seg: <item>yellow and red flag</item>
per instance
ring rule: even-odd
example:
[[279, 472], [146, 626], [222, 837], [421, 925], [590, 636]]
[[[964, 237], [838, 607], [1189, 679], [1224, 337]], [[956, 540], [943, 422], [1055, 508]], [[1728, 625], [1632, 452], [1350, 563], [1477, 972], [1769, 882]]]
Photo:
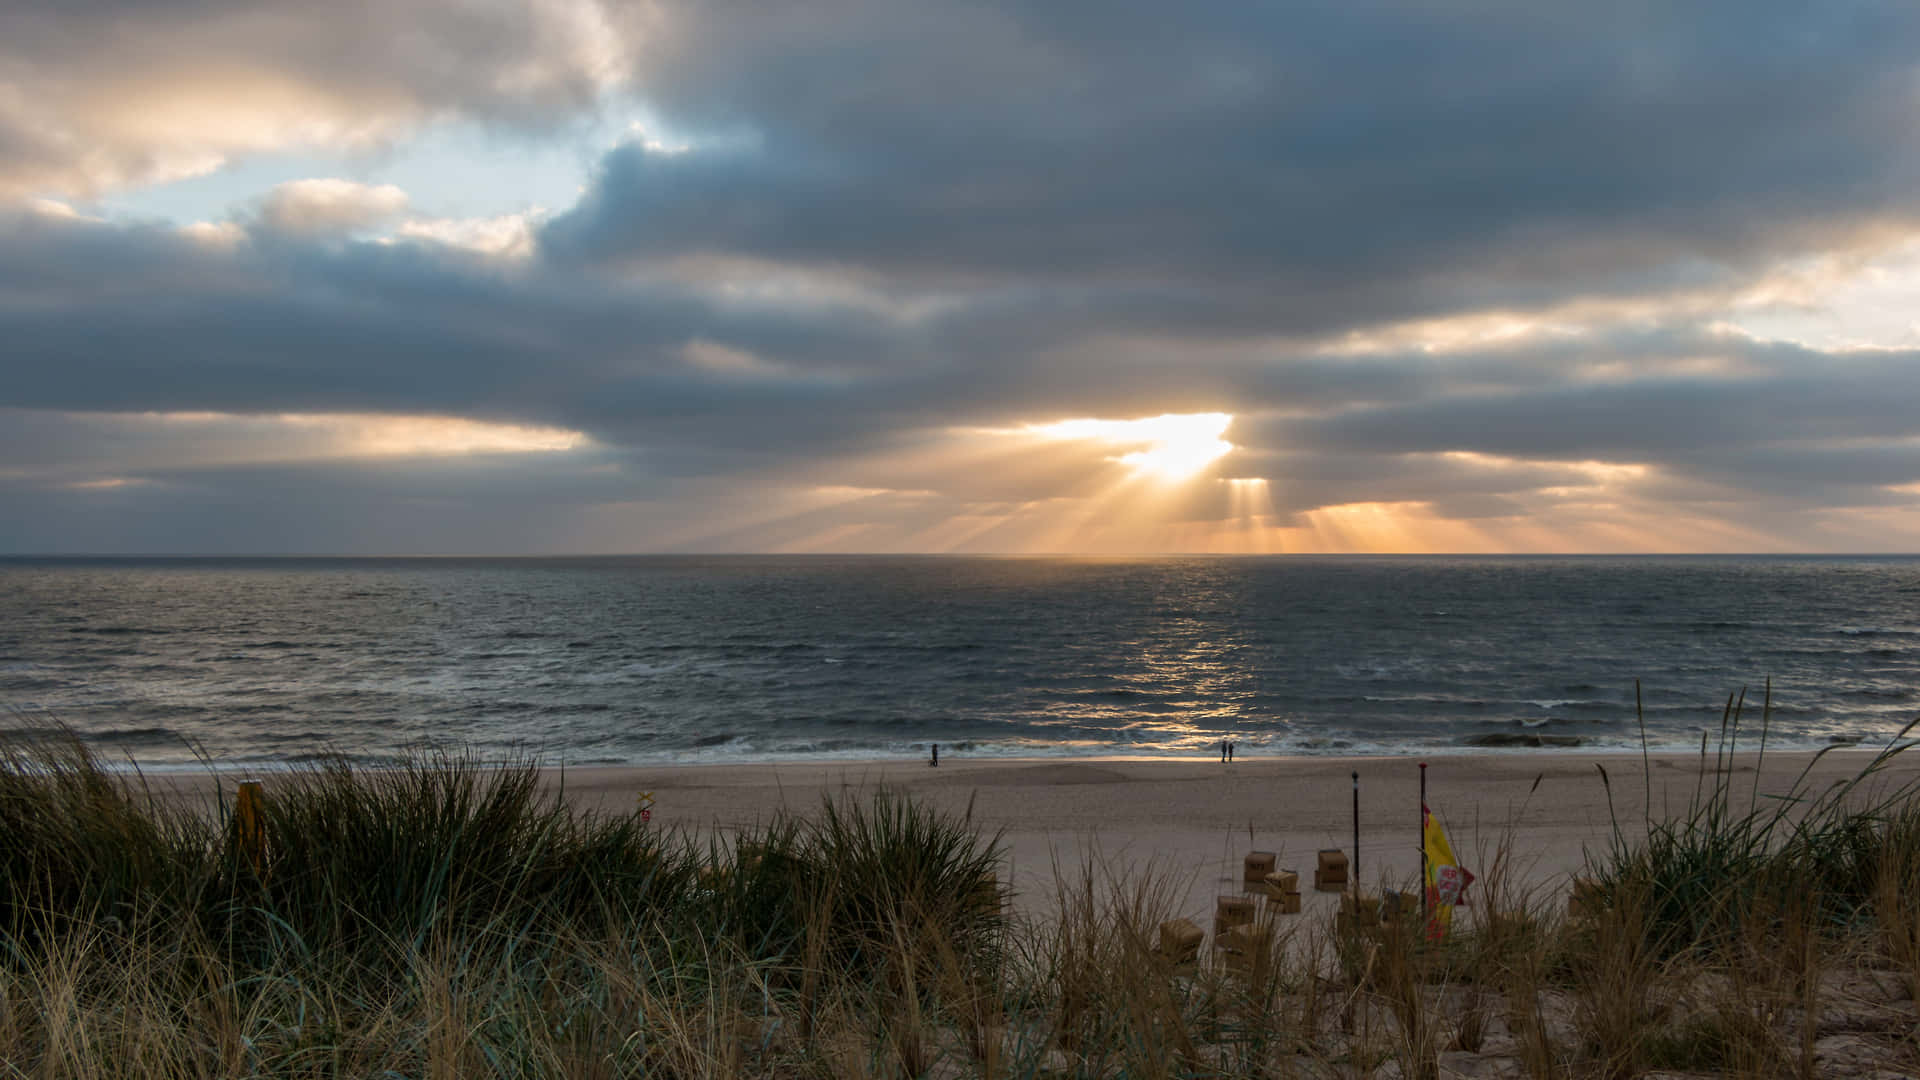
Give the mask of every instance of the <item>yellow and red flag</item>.
[[1427, 934], [1430, 939], [1438, 939], [1445, 936], [1450, 926], [1452, 907], [1466, 903], [1464, 892], [1475, 877], [1458, 863], [1442, 826], [1430, 809], [1423, 804], [1423, 840], [1426, 868], [1425, 885], [1428, 915]]

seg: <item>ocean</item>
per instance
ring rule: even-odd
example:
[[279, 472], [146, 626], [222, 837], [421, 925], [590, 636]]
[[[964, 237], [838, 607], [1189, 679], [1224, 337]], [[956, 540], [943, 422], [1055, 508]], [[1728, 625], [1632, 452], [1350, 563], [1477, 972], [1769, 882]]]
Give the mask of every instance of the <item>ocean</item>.
[[1703, 731], [1717, 742], [1729, 695], [1746, 694], [1741, 741], [1757, 745], [1770, 679], [1769, 748], [1884, 742], [1920, 713], [1920, 558], [1654, 557], [1062, 558], [642, 556], [556, 559], [0, 559], [0, 719], [15, 729], [64, 723], [116, 762], [160, 769], [215, 762], [266, 767], [336, 754], [378, 762], [430, 747], [494, 757], [531, 754], [550, 764], [725, 762], [924, 756], [933, 742], [947, 755], [1206, 757], [1231, 738], [1238, 756], [1638, 749], [1697, 749]]

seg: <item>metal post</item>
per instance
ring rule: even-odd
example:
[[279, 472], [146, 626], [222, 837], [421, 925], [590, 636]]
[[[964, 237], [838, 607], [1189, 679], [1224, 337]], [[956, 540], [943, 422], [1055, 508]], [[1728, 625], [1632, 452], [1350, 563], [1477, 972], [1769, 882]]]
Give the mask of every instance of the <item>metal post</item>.
[[1419, 848], [1421, 855], [1422, 876], [1420, 889], [1423, 924], [1430, 917], [1428, 884], [1429, 878], [1428, 856], [1425, 841], [1425, 830], [1427, 810], [1427, 763], [1422, 761], [1419, 765], [1420, 773], [1420, 827]]
[[1359, 794], [1358, 773], [1356, 769], [1352, 774], [1353, 851], [1350, 886], [1356, 897], [1361, 894], [1359, 863], [1360, 839]]

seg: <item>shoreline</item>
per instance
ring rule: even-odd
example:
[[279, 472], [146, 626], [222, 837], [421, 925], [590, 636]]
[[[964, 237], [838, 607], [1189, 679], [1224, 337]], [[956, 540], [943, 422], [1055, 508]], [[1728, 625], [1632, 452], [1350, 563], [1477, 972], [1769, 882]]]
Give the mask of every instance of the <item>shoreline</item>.
[[[1567, 758], [1699, 758], [1701, 741], [1646, 744], [1571, 742], [1585, 737], [1542, 735], [1539, 742], [1526, 742], [1524, 732], [1484, 743], [1456, 742], [1413, 748], [1368, 746], [1307, 750], [1272, 750], [1255, 745], [1236, 750], [1235, 766], [1260, 762], [1308, 762], [1327, 763], [1405, 760], [1455, 761], [1472, 758], [1562, 759]], [[930, 741], [912, 744], [912, 752], [854, 751], [822, 753], [748, 754], [736, 759], [709, 757], [651, 760], [590, 759], [576, 762], [531, 748], [515, 747], [473, 755], [472, 762], [482, 766], [531, 763], [545, 772], [598, 770], [713, 769], [811, 769], [928, 766]], [[315, 766], [336, 755], [356, 768], [385, 769], [416, 753], [427, 756], [443, 751], [460, 758], [465, 750], [427, 742], [383, 751], [320, 749], [288, 758], [232, 758], [144, 760], [114, 743], [114, 732], [75, 732], [104, 771], [158, 776], [254, 772], [269, 775]], [[1082, 763], [1219, 764], [1217, 748], [1158, 752], [1093, 751], [984, 753], [955, 748], [966, 744], [941, 742], [941, 765], [987, 766]], [[1798, 740], [1787, 744], [1777, 733], [1769, 738], [1768, 756], [1877, 753], [1889, 747], [1880, 735]], [[1749, 740], [1742, 737], [1740, 754], [1746, 757]], [[41, 729], [28, 727], [15, 730], [28, 736]], [[1713, 734], [1709, 733], [1706, 753], [1712, 757]]]
[[[1368, 887], [1405, 885], [1419, 877], [1419, 756], [1245, 758], [1232, 762], [1130, 758], [943, 759], [938, 769], [921, 760], [882, 759], [777, 764], [611, 765], [541, 768], [542, 781], [580, 811], [625, 813], [643, 791], [653, 793], [652, 826], [720, 843], [781, 813], [811, 814], [828, 797], [889, 789], [1000, 834], [1017, 909], [1033, 915], [1049, 910], [1060, 883], [1079, 881], [1089, 865], [1119, 872], [1145, 870], [1185, 897], [1176, 905], [1196, 921], [1211, 912], [1216, 893], [1239, 893], [1241, 859], [1249, 850], [1271, 851], [1307, 879], [1316, 851], [1335, 847], [1352, 852], [1353, 772], [1360, 773], [1360, 844], [1356, 878]], [[1584, 865], [1585, 853], [1611, 844], [1616, 823], [1629, 841], [1644, 834], [1645, 821], [1685, 810], [1695, 791], [1729, 775], [1739, 803], [1785, 794], [1806, 769], [1803, 791], [1819, 791], [1857, 776], [1880, 751], [1849, 747], [1824, 751], [1740, 752], [1716, 770], [1696, 753], [1546, 751], [1436, 756], [1428, 760], [1428, 803], [1444, 824], [1463, 863], [1489, 885], [1556, 893]], [[144, 774], [145, 786], [160, 796], [204, 803], [248, 772], [214, 769]], [[1920, 783], [1920, 754], [1893, 756], [1866, 788]], [[1335, 902], [1335, 894], [1306, 892], [1306, 912], [1324, 914]], [[1504, 851], [1505, 884], [1488, 880], [1497, 855]], [[261, 773], [271, 798], [272, 773]]]

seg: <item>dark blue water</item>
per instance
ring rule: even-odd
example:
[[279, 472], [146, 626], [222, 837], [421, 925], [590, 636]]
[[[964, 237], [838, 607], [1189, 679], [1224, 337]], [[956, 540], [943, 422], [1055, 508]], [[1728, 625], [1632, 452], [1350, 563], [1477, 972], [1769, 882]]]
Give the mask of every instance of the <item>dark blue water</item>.
[[1545, 749], [1639, 747], [1633, 683], [1643, 683], [1647, 737], [1656, 746], [1697, 747], [1701, 730], [1718, 730], [1727, 695], [1746, 686], [1757, 733], [1761, 685], [1772, 678], [1772, 746], [1886, 739], [1920, 711], [1920, 559], [1562, 558], [977, 559], [861, 557], [636, 557], [502, 560], [0, 560], [0, 701], [15, 726], [60, 720], [112, 752], [150, 766], [193, 762], [196, 747], [220, 761], [288, 761], [331, 751], [378, 759], [422, 742], [583, 763], [921, 755], [930, 741], [959, 754], [1197, 754], [1230, 736], [1244, 753], [1378, 753], [1543, 742]]

